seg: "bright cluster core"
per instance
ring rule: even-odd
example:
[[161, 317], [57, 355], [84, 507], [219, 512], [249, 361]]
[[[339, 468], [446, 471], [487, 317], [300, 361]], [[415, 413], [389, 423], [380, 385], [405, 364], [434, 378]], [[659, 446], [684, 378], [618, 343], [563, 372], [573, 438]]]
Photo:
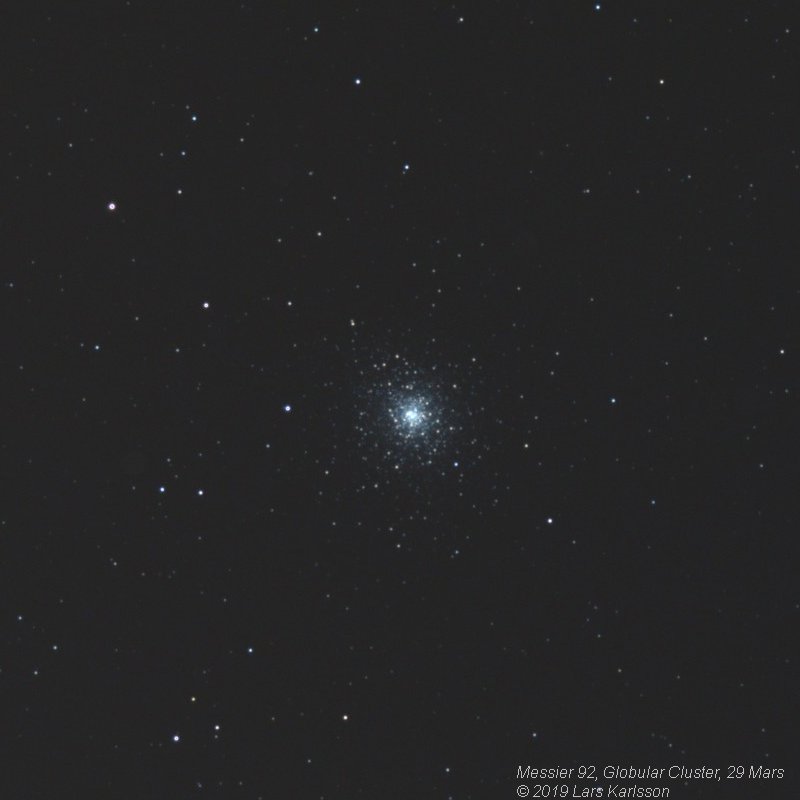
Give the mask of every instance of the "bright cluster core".
[[438, 422], [430, 401], [420, 397], [404, 400], [395, 399], [395, 403], [388, 411], [396, 431], [403, 438], [421, 437], [431, 432]]
[[411, 407], [406, 410], [403, 415], [403, 419], [408, 425], [413, 427], [419, 423], [422, 419], [422, 415], [420, 411], [415, 407]]

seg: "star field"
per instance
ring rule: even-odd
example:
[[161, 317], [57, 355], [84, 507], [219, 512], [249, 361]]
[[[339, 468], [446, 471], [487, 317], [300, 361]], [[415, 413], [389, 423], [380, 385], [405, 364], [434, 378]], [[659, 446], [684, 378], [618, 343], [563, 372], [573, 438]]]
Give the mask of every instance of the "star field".
[[440, 4], [164, 3], [111, 0], [101, 5], [18, 4], [4, 20], [3, 183], [2, 354], [0, 461], [1, 798], [224, 798], [228, 800], [402, 798], [475, 800], [518, 796], [517, 767], [755, 765], [786, 772], [782, 779], [673, 782], [671, 798], [797, 798], [796, 722], [800, 607], [797, 576], [799, 347], [797, 13], [788, 2], [664, 5], [621, 2]]

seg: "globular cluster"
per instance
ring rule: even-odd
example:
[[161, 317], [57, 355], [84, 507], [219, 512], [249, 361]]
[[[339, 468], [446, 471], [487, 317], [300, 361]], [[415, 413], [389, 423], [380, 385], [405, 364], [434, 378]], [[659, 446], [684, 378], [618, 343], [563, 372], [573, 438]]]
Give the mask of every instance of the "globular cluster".
[[359, 369], [361, 387], [357, 397], [357, 412], [355, 417], [356, 443], [360, 460], [368, 467], [386, 479], [392, 472], [412, 481], [419, 481], [430, 475], [446, 475], [459, 472], [469, 451], [477, 450], [479, 417], [470, 399], [475, 390], [475, 369], [470, 370], [451, 363], [430, 366], [413, 363], [410, 357], [396, 353], [391, 356], [367, 359]]

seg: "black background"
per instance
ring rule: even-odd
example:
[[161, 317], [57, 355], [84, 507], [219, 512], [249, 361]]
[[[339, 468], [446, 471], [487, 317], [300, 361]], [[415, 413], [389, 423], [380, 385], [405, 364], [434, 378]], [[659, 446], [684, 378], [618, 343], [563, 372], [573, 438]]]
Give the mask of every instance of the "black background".
[[[0, 683], [3, 796], [22, 798], [498, 798], [515, 796], [517, 766], [755, 764], [788, 770], [782, 782], [670, 782], [672, 797], [796, 797], [797, 658], [798, 212], [797, 35], [790, 3], [363, 3], [114, 2], [10, 5], [2, 26], [2, 390], [0, 572]], [[448, 408], [455, 429], [429, 465], [410, 455], [394, 465], [377, 455], [393, 437], [374, 364], [397, 355], [403, 364], [458, 384], [458, 401]]]

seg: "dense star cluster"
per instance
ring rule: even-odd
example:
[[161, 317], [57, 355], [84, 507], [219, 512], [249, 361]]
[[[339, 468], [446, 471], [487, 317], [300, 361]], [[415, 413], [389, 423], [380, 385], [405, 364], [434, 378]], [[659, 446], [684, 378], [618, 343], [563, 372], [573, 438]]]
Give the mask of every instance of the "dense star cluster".
[[439, 435], [441, 431], [442, 421], [437, 415], [429, 398], [415, 394], [413, 384], [406, 384], [401, 387], [404, 396], [392, 404], [391, 416], [400, 434], [407, 440], [412, 438], [418, 441], [426, 441], [429, 437]]
[[[464, 450], [475, 449], [479, 420], [468, 400], [470, 392], [474, 393], [479, 384], [476, 369], [467, 371], [457, 365], [424, 367], [413, 364], [409, 358], [396, 354], [379, 359], [371, 359], [359, 372], [363, 383], [358, 398], [359, 408], [356, 419], [357, 443], [363, 462], [378, 469], [385, 479], [393, 473], [402, 473], [403, 480], [419, 482], [432, 472], [458, 474]], [[464, 375], [474, 383], [469, 387], [463, 387], [457, 380]]]

